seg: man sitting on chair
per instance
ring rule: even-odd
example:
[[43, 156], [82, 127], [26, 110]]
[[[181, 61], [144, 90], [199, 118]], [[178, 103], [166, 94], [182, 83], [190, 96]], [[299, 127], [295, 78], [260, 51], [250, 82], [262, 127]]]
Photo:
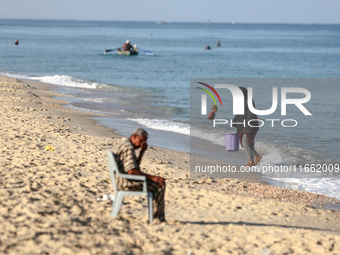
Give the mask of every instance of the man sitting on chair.
[[[161, 222], [165, 221], [164, 210], [165, 205], [164, 201], [165, 187], [165, 179], [161, 177], [142, 173], [139, 167], [144, 153], [147, 148], [147, 144], [148, 134], [144, 129], [138, 128], [132, 134], [128, 139], [126, 138], [117, 146], [113, 152], [116, 156], [115, 157], [117, 164], [119, 172], [124, 174], [141, 175], [146, 176], [147, 180], [147, 190], [153, 193], [153, 212], [154, 218], [158, 218]], [[120, 190], [129, 191], [127, 190], [133, 191], [142, 190], [142, 184], [137, 181], [133, 181], [121, 178], [117, 178], [117, 189]], [[135, 149], [141, 148], [138, 159], [136, 156]]]

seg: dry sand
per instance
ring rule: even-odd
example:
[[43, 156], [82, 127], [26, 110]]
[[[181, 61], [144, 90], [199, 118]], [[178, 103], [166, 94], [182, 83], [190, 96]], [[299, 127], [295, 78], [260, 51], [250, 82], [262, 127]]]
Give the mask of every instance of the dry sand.
[[[258, 183], [249, 183], [236, 180], [218, 179], [189, 179], [189, 155], [152, 147], [148, 149], [142, 163], [142, 169], [146, 172], [167, 177], [166, 206], [166, 223], [147, 223], [147, 208], [145, 199], [140, 197], [127, 197], [117, 219], [111, 218], [110, 213], [112, 204], [111, 200], [99, 201], [99, 197], [113, 192], [107, 167], [105, 150], [114, 148], [120, 138], [108, 129], [97, 125], [88, 118], [91, 114], [62, 107], [62, 101], [50, 97], [58, 94], [51, 91], [51, 87], [44, 84], [0, 77], [1, 124], [0, 129], [1, 152], [0, 159], [1, 168], [0, 191], [0, 254], [7, 254], [340, 254], [340, 215], [338, 211], [326, 210], [315, 205], [340, 202], [320, 195], [269, 186]], [[55, 150], [46, 150], [48, 145]]]

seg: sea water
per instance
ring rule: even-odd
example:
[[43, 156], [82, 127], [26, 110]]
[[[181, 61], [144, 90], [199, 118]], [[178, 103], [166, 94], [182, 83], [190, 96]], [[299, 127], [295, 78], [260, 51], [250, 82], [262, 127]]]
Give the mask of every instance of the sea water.
[[[147, 128], [150, 134], [150, 144], [171, 149], [189, 152], [190, 118], [190, 78], [335, 78], [340, 78], [340, 25], [255, 24], [173, 23], [159, 24], [151, 22], [52, 21], [48, 20], [0, 20], [0, 74], [12, 77], [37, 80], [56, 85], [59, 91], [70, 95], [74, 98], [67, 107], [104, 113], [106, 117], [95, 118], [99, 123], [115, 129], [119, 133], [127, 136], [137, 127], [141, 126]], [[318, 95], [309, 106], [317, 120], [311, 125], [305, 123], [293, 131], [286, 131], [283, 136], [279, 129], [261, 128], [256, 138], [256, 149], [263, 157], [262, 164], [290, 164], [297, 165], [311, 163], [339, 164], [339, 139], [338, 127], [340, 86], [326, 87], [314, 85], [310, 88], [306, 82], [306, 87], [312, 91], [312, 95]], [[339, 178], [291, 178], [281, 179], [267, 177], [266, 181], [276, 184], [321, 193], [340, 198]], [[212, 132], [199, 125], [194, 126], [205, 142], [224, 147], [223, 130]], [[114, 51], [104, 55], [104, 49], [114, 49], [121, 46], [128, 39], [141, 50], [139, 55], [128, 57], [117, 56]], [[236, 158], [235, 164], [243, 165], [245, 157], [242, 149], [237, 156], [226, 153], [225, 158], [231, 161]], [[231, 118], [234, 116], [217, 112], [217, 118]], [[257, 103], [262, 100], [261, 95], [254, 95]], [[19, 46], [14, 46], [14, 40], [19, 38]], [[215, 46], [218, 39], [222, 47]], [[152, 51], [153, 55], [141, 51]], [[212, 50], [204, 50], [209, 45]], [[326, 97], [327, 103], [322, 102]]]

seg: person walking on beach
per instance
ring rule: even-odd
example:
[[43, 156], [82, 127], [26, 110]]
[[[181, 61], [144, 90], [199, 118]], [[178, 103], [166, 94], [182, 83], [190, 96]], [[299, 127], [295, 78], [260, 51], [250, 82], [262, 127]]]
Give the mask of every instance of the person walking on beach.
[[[232, 125], [237, 128], [237, 132], [240, 140], [241, 145], [244, 149], [248, 158], [249, 162], [244, 166], [253, 166], [257, 165], [262, 158], [256, 151], [254, 148], [254, 142], [256, 134], [259, 129], [258, 124], [258, 119], [257, 115], [251, 112], [248, 107], [248, 92], [246, 88], [240, 87], [244, 95], [244, 115], [236, 115], [234, 119], [233, 118], [233, 123], [239, 123]], [[255, 108], [255, 104], [253, 100], [253, 105]]]
[[[147, 174], [141, 172], [140, 168], [140, 164], [144, 153], [147, 148], [147, 144], [148, 134], [144, 129], [138, 128], [131, 134], [130, 138], [124, 138], [120, 144], [114, 149], [115, 159], [117, 163], [119, 172], [125, 174], [138, 175], [142, 175], [146, 176], [147, 180], [147, 190], [153, 193], [153, 210], [154, 218], [158, 218], [160, 222], [165, 221], [165, 217], [164, 213], [165, 205], [164, 199], [166, 182], [164, 178]], [[117, 181], [117, 188], [120, 190], [128, 190], [133, 191], [142, 190], [142, 184], [137, 181], [131, 181], [126, 179], [118, 178]], [[135, 150], [140, 148], [140, 152], [138, 157], [136, 157]]]

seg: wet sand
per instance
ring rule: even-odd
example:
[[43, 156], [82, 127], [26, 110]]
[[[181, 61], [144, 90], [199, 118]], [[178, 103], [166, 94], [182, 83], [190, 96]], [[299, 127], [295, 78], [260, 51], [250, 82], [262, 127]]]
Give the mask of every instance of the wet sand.
[[106, 194], [112, 194], [112, 187], [106, 163], [106, 150], [114, 147], [121, 137], [107, 128], [98, 125], [90, 118], [98, 115], [91, 113], [78, 111], [62, 106], [65, 102], [51, 97], [66, 97], [52, 91], [53, 87], [42, 83], [0, 77], [1, 122], [0, 131], [1, 150], [0, 161], [1, 166], [0, 193], [0, 253], [5, 254], [340, 254], [340, 212], [326, 209], [327, 205], [339, 203], [338, 200], [321, 195], [271, 186], [254, 181], [203, 178], [197, 179], [190, 177], [190, 159], [187, 153], [166, 150], [150, 146], [143, 159], [142, 170], [148, 173], [160, 175], [167, 179], [166, 202], [166, 223], [147, 223], [147, 207], [145, 199], [140, 197], [129, 197], [125, 199], [118, 218], [110, 218], [112, 200], [99, 200]]

